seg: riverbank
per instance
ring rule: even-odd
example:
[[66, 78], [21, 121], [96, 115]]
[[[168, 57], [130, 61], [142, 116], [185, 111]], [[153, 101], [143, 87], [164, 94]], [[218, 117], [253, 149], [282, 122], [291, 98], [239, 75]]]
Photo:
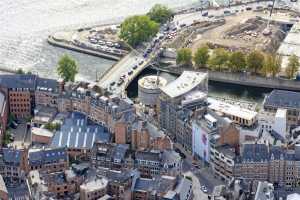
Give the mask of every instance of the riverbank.
[[55, 39], [51, 36], [50, 35], [47, 39], [47, 42], [51, 45], [58, 47], [63, 48], [70, 50], [77, 51], [77, 52], [86, 54], [90, 55], [107, 59], [111, 60], [118, 61], [122, 58], [121, 57], [115, 56], [110, 54], [98, 52], [84, 48], [76, 46], [70, 43], [68, 43], [65, 41], [59, 41]]
[[[300, 91], [300, 84], [294, 80], [290, 80], [277, 78], [267, 78], [255, 75], [253, 75], [246, 73], [242, 73], [222, 72], [203, 70], [199, 70], [197, 71], [204, 72], [208, 72], [209, 76], [209, 80], [212, 81], [224, 83], [235, 84], [245, 86], [259, 87], [263, 88], [276, 89], [287, 90], [296, 91]], [[176, 75], [180, 75], [184, 70], [192, 70], [194, 69], [188, 68], [181, 68], [175, 67], [163, 68], [152, 66], [149, 68], [156, 70]]]

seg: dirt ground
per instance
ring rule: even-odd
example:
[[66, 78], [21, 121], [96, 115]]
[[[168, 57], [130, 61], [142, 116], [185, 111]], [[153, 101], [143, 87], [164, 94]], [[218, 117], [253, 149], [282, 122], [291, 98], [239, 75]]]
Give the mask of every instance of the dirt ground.
[[[270, 42], [271, 38], [270, 36], [263, 36], [262, 31], [266, 26], [266, 24], [259, 26], [257, 30], [257, 36], [254, 37], [250, 36], [248, 38], [240, 37], [240, 34], [233, 37], [230, 37], [226, 34], [234, 29], [237, 29], [237, 26], [243, 25], [248, 19], [253, 19], [257, 16], [261, 16], [266, 17], [267, 15], [262, 12], [243, 12], [236, 15], [225, 17], [226, 23], [223, 25], [207, 31], [202, 34], [198, 34], [194, 40], [191, 47], [193, 52], [194, 52], [201, 46], [208, 43], [216, 44], [221, 46], [232, 47], [235, 49], [240, 48], [244, 50], [254, 49], [261, 49], [266, 43]], [[276, 30], [278, 28], [270, 26]]]

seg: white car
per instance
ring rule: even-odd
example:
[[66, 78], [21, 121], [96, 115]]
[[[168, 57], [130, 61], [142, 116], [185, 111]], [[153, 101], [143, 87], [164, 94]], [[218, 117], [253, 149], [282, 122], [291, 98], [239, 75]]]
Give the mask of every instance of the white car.
[[205, 193], [209, 192], [208, 191], [206, 187], [205, 186], [201, 186], [201, 190]]

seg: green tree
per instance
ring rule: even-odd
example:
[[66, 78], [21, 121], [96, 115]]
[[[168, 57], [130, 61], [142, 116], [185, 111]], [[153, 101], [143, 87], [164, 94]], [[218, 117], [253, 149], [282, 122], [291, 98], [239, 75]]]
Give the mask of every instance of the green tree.
[[163, 5], [159, 4], [155, 4], [147, 14], [150, 18], [152, 20], [158, 23], [160, 23], [162, 24], [168, 21], [173, 15], [173, 11], [167, 7]]
[[22, 68], [18, 68], [16, 72], [16, 74], [25, 74], [24, 70]]
[[255, 51], [250, 52], [248, 55], [246, 60], [248, 68], [254, 71], [254, 73], [256, 73], [261, 70], [264, 64], [264, 55], [259, 51], [253, 50]]
[[58, 63], [57, 70], [58, 73], [65, 82], [71, 81], [74, 82], [76, 74], [78, 73], [78, 69], [77, 64], [72, 58], [67, 55], [65, 55], [61, 57]]
[[49, 123], [45, 124], [44, 128], [51, 131], [55, 131], [60, 129], [61, 125], [58, 123]]
[[233, 52], [229, 57], [229, 64], [230, 68], [234, 71], [241, 71], [245, 69], [246, 67], [246, 59], [244, 53], [240, 51], [235, 51], [237, 52]]
[[207, 63], [209, 59], [209, 48], [207, 46], [203, 46], [203, 47], [198, 48], [195, 54], [193, 59], [195, 63], [195, 65], [197, 68], [202, 67], [204, 67]]
[[214, 50], [212, 56], [211, 56], [209, 61], [210, 67], [215, 68], [221, 71], [221, 69], [225, 67], [229, 58], [229, 54], [228, 53], [225, 49], [221, 48], [219, 48]]
[[121, 24], [120, 37], [122, 39], [128, 43], [130, 45], [134, 47], [145, 41], [149, 40], [152, 37], [157, 33], [159, 29], [159, 24], [154, 21], [153, 21], [147, 16], [143, 15], [139, 16], [137, 15], [135, 16], [129, 17]]
[[281, 66], [281, 60], [282, 60], [280, 56], [275, 54], [268, 54], [265, 56], [264, 63], [262, 70], [263, 75], [268, 76], [266, 75], [271, 74], [273, 78], [274, 77], [277, 75], [280, 70]]
[[184, 65], [188, 66], [191, 65], [192, 61], [192, 53], [190, 49], [186, 48], [182, 48], [177, 51], [177, 54], [176, 63], [180, 65]]
[[288, 59], [288, 64], [285, 71], [286, 72], [286, 76], [291, 79], [292, 78], [294, 77], [300, 66], [299, 59], [296, 55], [292, 54], [294, 55], [291, 55]]

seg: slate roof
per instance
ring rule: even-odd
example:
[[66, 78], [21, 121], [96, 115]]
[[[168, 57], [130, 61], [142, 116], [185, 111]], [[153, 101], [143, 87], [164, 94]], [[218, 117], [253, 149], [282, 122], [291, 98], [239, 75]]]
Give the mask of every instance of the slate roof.
[[269, 159], [269, 154], [268, 147], [264, 144], [244, 144], [242, 156], [242, 160], [246, 162], [263, 162]]
[[37, 151], [29, 152], [29, 161], [30, 165], [41, 165], [43, 164], [57, 162], [62, 159], [66, 161], [68, 158], [67, 153], [65, 148], [56, 148], [58, 149], [53, 149], [41, 150]]
[[111, 181], [123, 183], [130, 179], [134, 177], [138, 177], [139, 176], [139, 172], [135, 170], [121, 171], [114, 171], [110, 170], [106, 175], [106, 177], [107, 177], [109, 181]]
[[22, 88], [35, 89], [37, 76], [35, 75], [23, 75], [15, 74], [17, 75], [3, 74], [5, 75], [0, 75], [0, 85], [4, 87], [11, 88]]
[[58, 85], [59, 85], [57, 81], [53, 79], [42, 78], [38, 77], [37, 80], [37, 89], [39, 90], [43, 90], [51, 92], [58, 92]]
[[102, 126], [89, 122], [83, 114], [73, 112], [70, 117], [65, 120], [60, 130], [56, 132], [51, 144], [51, 147], [62, 147], [81, 148], [85, 148], [89, 149], [92, 148], [95, 141], [109, 142], [111, 135], [107, 132], [106, 132]]
[[3, 151], [3, 161], [7, 163], [11, 163], [15, 165], [19, 165], [21, 161], [22, 152], [20, 150], [9, 148], [5, 148], [1, 151]]
[[161, 157], [160, 152], [156, 152], [142, 151], [138, 151], [140, 152], [136, 152], [135, 158], [137, 159], [135, 160], [148, 160], [157, 162], [161, 161]]
[[129, 145], [125, 144], [118, 144], [118, 146], [117, 144], [113, 150], [112, 157], [114, 159], [122, 160], [125, 159], [126, 152], [128, 151], [129, 147]]
[[266, 98], [264, 104], [265, 107], [270, 107], [289, 108], [300, 109], [300, 94], [299, 92], [295, 92], [283, 90], [273, 90]]

